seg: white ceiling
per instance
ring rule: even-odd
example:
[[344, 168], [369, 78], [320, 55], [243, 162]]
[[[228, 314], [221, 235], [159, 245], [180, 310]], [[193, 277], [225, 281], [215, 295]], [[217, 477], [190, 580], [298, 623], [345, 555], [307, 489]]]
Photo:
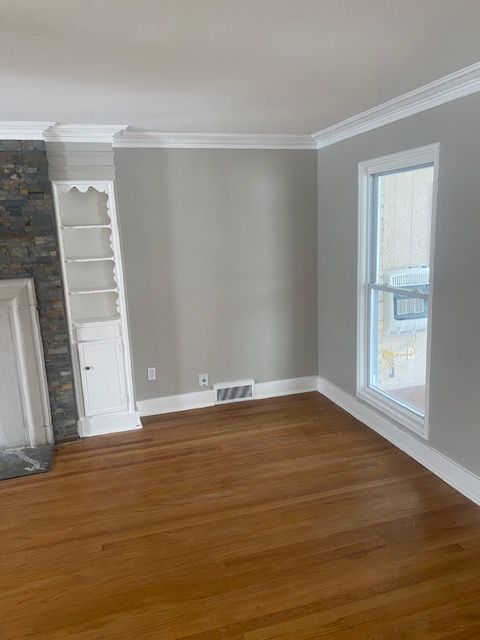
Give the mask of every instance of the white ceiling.
[[387, 100], [480, 60], [480, 0], [75, 0], [0, 0], [0, 120], [44, 120], [70, 123], [125, 124], [148, 130], [199, 132], [312, 133]]

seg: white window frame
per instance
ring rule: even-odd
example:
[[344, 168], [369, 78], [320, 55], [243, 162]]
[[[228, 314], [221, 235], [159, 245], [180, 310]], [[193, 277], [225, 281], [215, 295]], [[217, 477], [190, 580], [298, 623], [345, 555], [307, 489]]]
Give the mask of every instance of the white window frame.
[[[438, 164], [440, 147], [439, 143], [433, 144], [361, 162], [358, 167], [358, 261], [357, 338], [357, 397], [392, 418], [400, 424], [428, 440], [429, 436], [429, 395], [431, 340], [431, 324], [434, 272], [434, 253], [435, 225], [438, 183]], [[427, 323], [426, 386], [426, 400], [424, 416], [399, 401], [395, 401], [385, 393], [373, 388], [369, 384], [369, 361], [371, 354], [370, 322], [370, 306], [372, 246], [373, 198], [373, 179], [376, 174], [403, 170], [431, 163], [434, 169], [430, 250], [430, 284], [429, 293], [425, 295], [429, 302], [429, 311]], [[388, 291], [389, 287], [375, 285], [375, 289]], [[414, 297], [423, 297], [420, 293]]]

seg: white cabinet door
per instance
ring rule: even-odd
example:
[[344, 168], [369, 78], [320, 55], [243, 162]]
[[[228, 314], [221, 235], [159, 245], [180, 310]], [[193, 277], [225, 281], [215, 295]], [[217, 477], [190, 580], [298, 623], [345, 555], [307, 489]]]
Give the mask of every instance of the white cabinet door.
[[126, 410], [127, 405], [123, 351], [121, 340], [97, 341], [78, 343], [79, 360], [81, 372], [85, 413], [86, 417], [100, 414], [120, 412]]

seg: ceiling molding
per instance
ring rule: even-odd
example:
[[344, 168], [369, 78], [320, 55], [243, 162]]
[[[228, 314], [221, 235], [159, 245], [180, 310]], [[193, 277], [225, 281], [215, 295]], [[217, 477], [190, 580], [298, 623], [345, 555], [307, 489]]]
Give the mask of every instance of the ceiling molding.
[[55, 124], [45, 131], [44, 138], [46, 142], [60, 142], [101, 143], [112, 144], [115, 135], [126, 129], [127, 125], [100, 125], [78, 124]]
[[316, 149], [316, 144], [310, 135], [276, 134], [231, 134], [209, 133], [181, 133], [130, 131], [123, 131], [121, 135], [115, 136], [113, 146], [117, 148], [187, 148], [210, 149]]
[[311, 135], [319, 149], [371, 130], [451, 101], [480, 91], [480, 62], [474, 64], [379, 105], [336, 124], [317, 132]]
[[170, 148], [215, 149], [319, 149], [451, 101], [480, 91], [480, 62], [474, 64], [379, 105], [336, 124], [310, 135], [281, 134], [197, 133], [142, 131], [128, 130], [128, 125], [59, 124], [54, 122], [32, 121], [0, 121], [0, 140], [44, 140], [48, 142], [106, 143], [118, 148]]
[[55, 125], [55, 122], [31, 121], [0, 121], [0, 140], [43, 140], [45, 132], [47, 129]]

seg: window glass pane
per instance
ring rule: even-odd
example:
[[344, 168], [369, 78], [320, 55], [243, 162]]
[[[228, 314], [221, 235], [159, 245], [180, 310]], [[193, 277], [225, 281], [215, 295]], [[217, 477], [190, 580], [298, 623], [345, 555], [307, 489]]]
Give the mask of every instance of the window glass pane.
[[413, 408], [423, 415], [425, 410], [425, 401], [428, 301], [421, 298], [412, 298], [393, 293], [371, 289], [371, 310], [370, 385], [403, 404]]
[[393, 286], [407, 287], [420, 285], [424, 287], [429, 281], [429, 271], [433, 186], [434, 169], [431, 165], [376, 176], [374, 185], [377, 217], [376, 225], [377, 247], [375, 252], [376, 274], [374, 278], [377, 282]]

